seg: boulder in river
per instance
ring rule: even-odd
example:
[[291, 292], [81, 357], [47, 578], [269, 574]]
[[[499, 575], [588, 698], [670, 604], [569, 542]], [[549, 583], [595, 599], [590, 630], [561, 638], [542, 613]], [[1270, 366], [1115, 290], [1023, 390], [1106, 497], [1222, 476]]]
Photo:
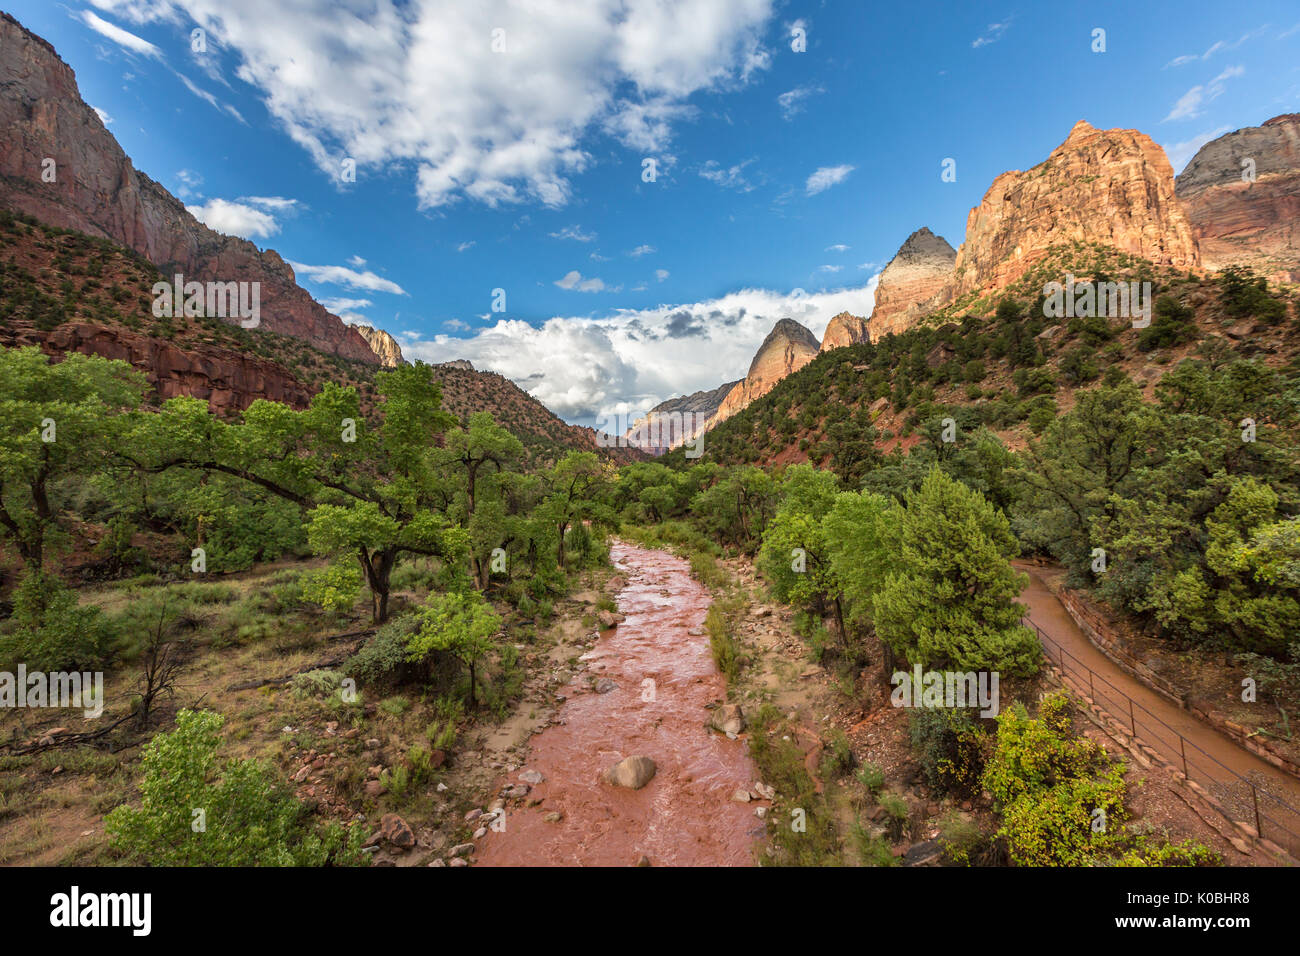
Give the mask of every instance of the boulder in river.
[[741, 706], [734, 704], [723, 704], [715, 709], [711, 721], [712, 727], [723, 733], [738, 734], [744, 729], [744, 716]]
[[643, 756], [631, 756], [626, 758], [607, 770], [604, 776], [606, 782], [612, 785], [626, 787], [632, 789], [641, 789], [653, 778], [657, 770], [656, 764], [651, 758]]

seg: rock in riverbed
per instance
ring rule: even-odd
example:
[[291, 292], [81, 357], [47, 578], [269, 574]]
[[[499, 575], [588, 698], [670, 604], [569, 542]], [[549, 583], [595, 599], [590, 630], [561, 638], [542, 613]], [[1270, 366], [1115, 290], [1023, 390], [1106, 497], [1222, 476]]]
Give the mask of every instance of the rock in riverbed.
[[633, 789], [641, 789], [653, 778], [657, 770], [655, 762], [650, 758], [643, 756], [632, 756], [626, 758], [607, 770], [604, 775], [606, 783]]

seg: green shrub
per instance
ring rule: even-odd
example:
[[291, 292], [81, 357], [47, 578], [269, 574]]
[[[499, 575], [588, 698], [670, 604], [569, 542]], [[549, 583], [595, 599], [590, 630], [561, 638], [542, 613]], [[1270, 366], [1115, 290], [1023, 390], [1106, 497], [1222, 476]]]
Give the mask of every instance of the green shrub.
[[365, 833], [355, 825], [345, 829], [335, 822], [323, 828], [312, 828], [307, 810], [270, 768], [254, 760], [236, 760], [219, 767], [216, 756], [223, 718], [214, 712], [182, 710], [178, 715], [176, 731], [157, 735], [144, 750], [141, 807], [119, 806], [109, 813], [104, 824], [113, 847], [130, 861], [155, 866], [281, 866], [364, 865], [361, 847]]
[[31, 671], [69, 671], [93, 668], [103, 662], [107, 634], [105, 622], [99, 608], [78, 605], [76, 594], [51, 572], [28, 571], [13, 594], [13, 612], [6, 632], [0, 639], [0, 659], [12, 664], [23, 663]]
[[967, 709], [935, 708], [918, 708], [909, 712], [909, 737], [929, 785], [939, 792], [969, 795], [977, 791], [984, 768], [989, 737], [981, 730], [973, 712]]

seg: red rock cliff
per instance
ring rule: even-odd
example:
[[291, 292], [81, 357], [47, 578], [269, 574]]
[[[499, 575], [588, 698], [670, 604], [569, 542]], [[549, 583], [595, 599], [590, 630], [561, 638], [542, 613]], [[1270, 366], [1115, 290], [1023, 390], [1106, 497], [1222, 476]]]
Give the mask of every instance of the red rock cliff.
[[[0, 203], [54, 225], [118, 241], [153, 262], [168, 276], [179, 271], [188, 281], [260, 281], [261, 324], [263, 328], [302, 339], [324, 352], [371, 363], [380, 361], [362, 336], [316, 302], [296, 282], [292, 268], [273, 250], [260, 251], [251, 242], [218, 234], [195, 219], [176, 198], [134, 166], [91, 107], [81, 99], [73, 72], [48, 43], [25, 29], [13, 17], [0, 12]], [[54, 159], [55, 182], [42, 181], [43, 161]]]

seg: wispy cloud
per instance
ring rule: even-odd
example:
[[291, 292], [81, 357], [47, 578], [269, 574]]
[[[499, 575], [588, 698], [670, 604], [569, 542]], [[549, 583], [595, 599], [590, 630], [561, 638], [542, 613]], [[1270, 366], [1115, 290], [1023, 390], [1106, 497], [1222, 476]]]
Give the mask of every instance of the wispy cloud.
[[595, 232], [583, 232], [579, 225], [570, 226], [549, 234], [553, 238], [583, 242], [589, 242], [597, 238]]
[[746, 167], [755, 161], [751, 158], [737, 164], [724, 168], [717, 161], [711, 160], [707, 161], [699, 171], [699, 176], [720, 187], [732, 189], [745, 193], [752, 191], [756, 187], [743, 174]]
[[646, 244], [638, 246], [627, 254], [631, 257], [636, 258], [649, 254], [654, 254], [657, 250], [653, 246]]
[[813, 95], [824, 93], [825, 89], [819, 86], [806, 85], [797, 87], [779, 95], [777, 101], [782, 113], [783, 120], [789, 121], [806, 108], [805, 101]]
[[90, 11], [82, 10], [79, 17], [86, 26], [130, 52], [158, 59], [162, 58], [161, 48], [139, 36], [106, 21]]
[[821, 167], [808, 177], [805, 185], [807, 196], [815, 195], [843, 182], [854, 169], [854, 166], [845, 164], [831, 167]]
[[1011, 24], [1013, 18], [1010, 17], [1001, 22], [989, 24], [985, 32], [971, 43], [972, 48], [978, 48], [992, 44], [1000, 40]]
[[312, 265], [295, 262], [290, 262], [291, 266], [299, 276], [305, 276], [315, 283], [338, 285], [354, 290], [383, 292], [400, 295], [407, 294], [401, 286], [368, 270], [363, 272], [348, 267], [335, 265]]
[[1244, 75], [1245, 68], [1239, 65], [1226, 68], [1206, 85], [1196, 85], [1183, 94], [1162, 122], [1197, 118], [1202, 114], [1204, 106], [1224, 93], [1224, 84], [1227, 80]]

